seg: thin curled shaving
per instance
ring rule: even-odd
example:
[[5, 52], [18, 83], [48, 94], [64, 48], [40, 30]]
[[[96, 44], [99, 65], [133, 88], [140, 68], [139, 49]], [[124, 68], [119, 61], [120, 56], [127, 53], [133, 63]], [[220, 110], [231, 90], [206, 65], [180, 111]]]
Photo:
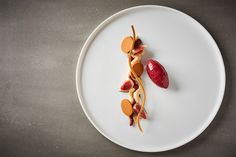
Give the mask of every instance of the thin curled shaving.
[[[140, 118], [141, 114], [144, 109], [144, 107], [146, 100], [146, 94], [143, 83], [142, 82], [142, 81], [137, 75], [132, 68], [131, 63], [131, 57], [129, 52], [129, 66], [132, 73], [135, 77], [139, 84], [143, 92], [143, 102], [142, 100], [141, 108], [137, 116], [137, 118], [138, 126], [141, 132], [143, 132], [143, 130], [140, 123]], [[135, 29], [133, 25], [131, 25], [132, 30], [133, 34], [133, 45], [135, 42], [136, 36]]]
[[133, 43], [135, 42], [136, 36], [135, 29], [133, 25], [131, 25], [132, 30], [133, 34], [133, 38], [134, 42]]
[[142, 81], [137, 75], [134, 71], [131, 65], [131, 56], [129, 53], [128, 57], [129, 61], [128, 61], [130, 69], [132, 73], [136, 79], [141, 88], [143, 92], [143, 100], [141, 106], [141, 108], [137, 116], [137, 120], [139, 129], [142, 133], [143, 131], [143, 130], [140, 123], [140, 117], [142, 112], [144, 108], [144, 106], [146, 99], [146, 95], [144, 87]]

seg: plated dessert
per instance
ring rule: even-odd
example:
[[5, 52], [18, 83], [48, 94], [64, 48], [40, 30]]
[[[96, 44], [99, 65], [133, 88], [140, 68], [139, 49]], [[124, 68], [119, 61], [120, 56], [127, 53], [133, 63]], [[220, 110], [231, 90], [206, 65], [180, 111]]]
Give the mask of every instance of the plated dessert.
[[142, 57], [145, 53], [144, 48], [146, 47], [141, 40], [136, 34], [134, 26], [132, 24], [132, 36], [128, 36], [124, 38], [121, 44], [121, 50], [127, 55], [128, 59], [128, 64], [130, 71], [127, 80], [121, 85], [120, 90], [121, 92], [125, 92], [129, 94], [129, 98], [126, 98], [121, 101], [121, 108], [124, 114], [128, 117], [130, 122], [130, 126], [137, 124], [140, 131], [143, 132], [143, 130], [140, 123], [140, 119], [147, 119], [147, 113], [145, 109], [146, 95], [145, 89], [141, 77], [143, 73], [146, 69], [148, 75], [153, 82], [158, 86], [164, 88], [168, 88], [169, 84], [168, 74], [163, 66], [157, 61], [153, 59], [148, 59], [146, 62], [146, 68], [144, 68], [142, 61]]
[[[129, 149], [142, 152], [160, 152], [170, 150], [181, 146], [191, 141], [201, 134], [210, 124], [220, 109], [224, 94], [226, 80], [224, 62], [220, 51], [215, 41], [210, 34], [201, 24], [191, 17], [180, 11], [175, 9], [161, 6], [149, 6], [145, 5], [126, 9], [113, 15], [102, 22], [89, 36], [82, 48], [78, 59], [76, 71], [76, 88], [80, 104], [86, 116], [94, 127], [104, 136], [116, 144]], [[138, 123], [134, 121], [130, 127], [130, 116], [125, 115], [122, 111], [121, 102], [124, 98], [130, 100], [129, 92], [120, 92], [120, 87], [129, 79], [130, 71], [128, 54], [121, 51], [121, 46], [123, 39], [129, 36], [133, 37], [131, 28], [132, 20], [134, 23], [136, 35], [142, 42], [144, 47], [144, 51], [140, 61], [143, 65], [143, 72], [140, 78], [142, 80], [146, 94], [146, 100], [144, 106], [147, 118], [145, 119], [140, 116], [140, 122], [143, 132], [139, 131]], [[169, 77], [169, 85], [167, 89], [161, 88], [156, 84], [167, 86], [167, 81], [156, 80], [165, 74], [162, 68], [163, 65]], [[135, 113], [134, 103], [130, 112]], [[161, 67], [158, 63], [162, 63]], [[149, 79], [148, 70], [150, 75]]]

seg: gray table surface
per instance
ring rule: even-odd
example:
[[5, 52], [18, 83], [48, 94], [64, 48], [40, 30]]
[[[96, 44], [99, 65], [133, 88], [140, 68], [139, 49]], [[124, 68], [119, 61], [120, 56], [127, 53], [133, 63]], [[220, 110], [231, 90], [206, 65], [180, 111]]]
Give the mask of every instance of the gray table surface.
[[[230, 157], [236, 156], [236, 81], [236, 28], [236, 3], [233, 1], [211, 1], [199, 0], [195, 1], [183, 0], [176, 1], [164, 0], [153, 1], [147, 0], [137, 1], [133, 0], [127, 1], [122, 0], [116, 1], [97, 1], [93, 0], [85, 1], [58, 1], [50, 0], [36, 1], [32, 0], [26, 1], [1, 1], [0, 2], [0, 157], [7, 157], [20, 156], [18, 157], [61, 156], [65, 157], [72, 156], [109, 156], [113, 157], [124, 156], [130, 157], [151, 156], [165, 156], [190, 157], [199, 156]], [[226, 68], [227, 78], [226, 93], [220, 110], [213, 122], [201, 135], [191, 142], [177, 149], [160, 153], [142, 153], [131, 151], [114, 144], [101, 135], [90, 123], [84, 114], [77, 98], [75, 83], [75, 76], [76, 64], [80, 49], [88, 36], [95, 27], [106, 18], [120, 10], [130, 7], [143, 4], [154, 4], [172, 7], [180, 10], [188, 14], [198, 20], [212, 35], [220, 47], [224, 60]]]

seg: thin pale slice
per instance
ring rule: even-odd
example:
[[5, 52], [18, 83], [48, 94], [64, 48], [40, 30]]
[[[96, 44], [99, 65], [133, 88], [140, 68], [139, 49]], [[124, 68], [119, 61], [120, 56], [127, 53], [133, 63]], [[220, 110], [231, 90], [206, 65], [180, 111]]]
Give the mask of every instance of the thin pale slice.
[[144, 53], [144, 47], [142, 46], [141, 46], [137, 47], [137, 48], [132, 50], [132, 54], [135, 56], [139, 55], [143, 55]]
[[129, 91], [130, 100], [131, 104], [134, 104], [135, 101], [134, 96], [135, 88], [131, 88]]

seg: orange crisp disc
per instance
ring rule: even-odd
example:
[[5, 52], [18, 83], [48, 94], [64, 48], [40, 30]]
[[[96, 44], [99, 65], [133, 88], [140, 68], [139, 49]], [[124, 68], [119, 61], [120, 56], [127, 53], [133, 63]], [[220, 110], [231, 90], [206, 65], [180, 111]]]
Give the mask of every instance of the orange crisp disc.
[[142, 74], [144, 69], [144, 68], [142, 63], [138, 62], [139, 63], [135, 63], [132, 67], [135, 72], [139, 78]]
[[121, 49], [123, 52], [127, 53], [133, 49], [134, 42], [132, 37], [128, 36], [129, 37], [124, 38], [121, 45]]
[[123, 99], [121, 102], [121, 107], [124, 114], [128, 116], [132, 115], [133, 111], [132, 105], [128, 99]]

